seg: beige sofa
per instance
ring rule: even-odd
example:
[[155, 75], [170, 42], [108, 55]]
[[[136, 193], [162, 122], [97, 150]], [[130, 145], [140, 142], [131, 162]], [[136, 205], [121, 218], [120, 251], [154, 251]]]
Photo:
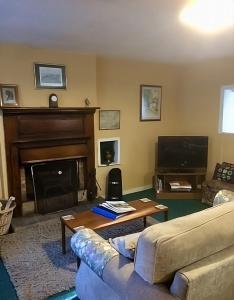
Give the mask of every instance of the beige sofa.
[[[112, 248], [109, 243], [90, 230], [82, 231], [75, 234], [72, 239], [72, 248], [80, 257], [82, 261], [76, 277], [76, 288], [78, 296], [81, 300], [128, 300], [171, 300], [175, 299], [192, 300], [234, 300], [234, 202], [229, 202], [190, 215], [147, 227], [140, 235], [137, 243], [134, 261], [125, 257]], [[86, 241], [83, 239], [86, 234]]]

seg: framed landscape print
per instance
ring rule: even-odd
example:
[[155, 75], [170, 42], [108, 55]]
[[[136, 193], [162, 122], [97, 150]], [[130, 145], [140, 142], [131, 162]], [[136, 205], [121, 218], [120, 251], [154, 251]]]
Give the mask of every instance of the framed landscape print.
[[51, 89], [66, 89], [66, 76], [65, 67], [64, 65], [60, 65], [42, 64], [35, 63], [34, 66], [35, 84], [36, 88]]
[[161, 120], [161, 112], [162, 92], [162, 87], [160, 86], [145, 85], [141, 85], [140, 88], [140, 120], [143, 121], [157, 121]]
[[18, 90], [16, 85], [6, 84], [0, 84], [0, 94], [1, 106], [3, 107], [18, 106]]
[[120, 129], [120, 110], [100, 110], [99, 115], [99, 129], [102, 130], [108, 129], [111, 130], [116, 129]]

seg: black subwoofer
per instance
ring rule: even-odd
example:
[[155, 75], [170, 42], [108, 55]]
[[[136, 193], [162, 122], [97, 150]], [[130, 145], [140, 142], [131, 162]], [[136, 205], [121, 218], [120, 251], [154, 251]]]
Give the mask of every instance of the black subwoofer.
[[118, 168], [114, 168], [110, 170], [110, 171], [107, 178], [107, 195], [106, 200], [111, 201], [121, 201], [122, 199], [122, 177], [121, 170]]

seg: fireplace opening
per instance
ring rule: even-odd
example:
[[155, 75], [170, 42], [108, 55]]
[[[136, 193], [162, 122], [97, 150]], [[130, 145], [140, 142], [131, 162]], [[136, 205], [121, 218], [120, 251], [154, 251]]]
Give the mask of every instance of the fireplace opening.
[[71, 159], [47, 161], [31, 164], [27, 164], [24, 168], [22, 183], [22, 190], [23, 208], [23, 215], [31, 213], [35, 213], [44, 214], [59, 211], [76, 206], [77, 206], [79, 201], [83, 200], [86, 194], [85, 179], [86, 175], [85, 171], [86, 157], [76, 159]]

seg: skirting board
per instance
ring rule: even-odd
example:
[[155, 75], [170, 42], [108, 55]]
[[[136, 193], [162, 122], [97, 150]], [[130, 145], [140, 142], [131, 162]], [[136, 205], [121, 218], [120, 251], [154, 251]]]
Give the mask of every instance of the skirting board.
[[[129, 194], [142, 191], [152, 188], [152, 185], [148, 185], [144, 186], [138, 187], [131, 189], [125, 190], [123, 191], [123, 195]], [[105, 199], [105, 195], [101, 194], [103, 195], [99, 195]]]
[[138, 187], [131, 189], [125, 190], [123, 191], [123, 195], [129, 194], [137, 192], [146, 190], [152, 188], [152, 185], [145, 185], [147, 186]]

